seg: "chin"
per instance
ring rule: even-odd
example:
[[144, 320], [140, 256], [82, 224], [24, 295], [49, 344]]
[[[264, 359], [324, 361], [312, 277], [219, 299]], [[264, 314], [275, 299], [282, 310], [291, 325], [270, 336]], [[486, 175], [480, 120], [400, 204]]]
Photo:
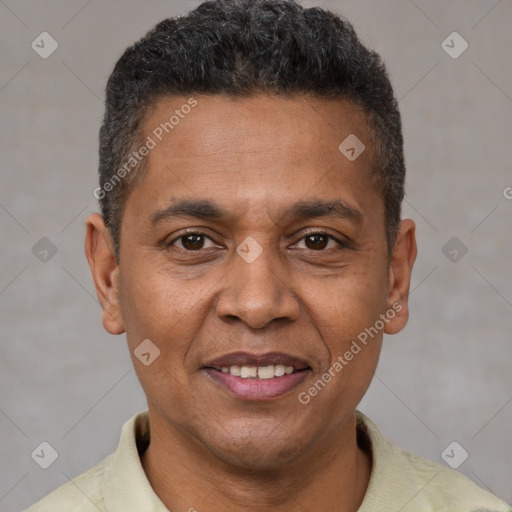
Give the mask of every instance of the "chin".
[[303, 444], [291, 433], [290, 435], [280, 439], [276, 436], [267, 436], [255, 435], [251, 437], [244, 435], [233, 438], [226, 437], [213, 443], [205, 443], [214, 456], [222, 460], [227, 464], [240, 470], [244, 470], [252, 472], [273, 471], [279, 471], [283, 469], [293, 460], [300, 456]]

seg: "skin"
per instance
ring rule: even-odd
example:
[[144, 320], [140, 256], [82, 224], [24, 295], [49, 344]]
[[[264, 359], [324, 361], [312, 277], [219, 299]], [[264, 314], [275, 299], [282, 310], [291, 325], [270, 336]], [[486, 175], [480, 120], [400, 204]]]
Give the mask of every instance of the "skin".
[[[103, 325], [110, 334], [126, 333], [134, 366], [147, 398], [152, 438], [141, 460], [151, 486], [170, 510], [283, 511], [358, 510], [370, 478], [371, 458], [357, 444], [355, 410], [370, 384], [380, 355], [383, 333], [397, 334], [407, 323], [410, 277], [416, 255], [415, 226], [411, 219], [402, 220], [392, 255], [388, 257], [383, 199], [370, 180], [371, 135], [360, 111], [348, 101], [300, 97], [288, 99], [263, 94], [236, 100], [219, 96], [195, 96], [199, 105], [147, 155], [145, 176], [127, 198], [121, 229], [120, 260], [117, 264], [110, 237], [101, 216], [93, 213], [87, 220], [86, 253], [104, 314]], [[311, 369], [299, 387], [276, 399], [260, 402], [237, 399], [203, 372], [204, 364], [222, 355], [241, 350], [259, 354], [271, 351], [283, 352], [306, 361]], [[395, 304], [400, 304], [402, 310], [305, 406], [297, 399], [346, 352], [357, 336]], [[152, 227], [150, 216], [183, 198], [213, 200], [230, 214], [222, 220], [171, 217]], [[296, 202], [313, 199], [323, 201], [342, 200], [361, 213], [359, 221], [342, 217], [293, 218], [287, 213]], [[147, 116], [144, 129], [147, 136], [189, 98], [166, 97], [159, 100]], [[352, 163], [337, 148], [350, 133], [366, 143], [367, 150]], [[132, 353], [144, 339], [149, 339], [162, 351], [150, 366], [143, 365]], [[248, 264], [235, 250], [250, 235], [264, 250], [254, 262]], [[192, 240], [181, 238], [188, 227], [207, 236]], [[308, 239], [310, 230], [336, 237], [344, 246], [327, 237]]]

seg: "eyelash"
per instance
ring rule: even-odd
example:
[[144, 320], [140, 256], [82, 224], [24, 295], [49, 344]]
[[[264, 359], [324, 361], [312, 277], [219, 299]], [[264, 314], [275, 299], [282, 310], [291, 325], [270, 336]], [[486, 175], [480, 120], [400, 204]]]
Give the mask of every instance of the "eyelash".
[[[301, 241], [310, 236], [320, 235], [325, 236], [330, 240], [334, 241], [342, 248], [346, 248], [347, 244], [343, 242], [329, 233], [321, 231], [312, 231], [304, 234], [294, 245]], [[167, 247], [171, 247], [176, 242], [181, 239], [191, 235], [196, 235], [201, 236], [213, 241], [209, 236], [204, 233], [198, 231], [190, 230], [183, 233], [179, 236], [175, 238], [167, 244], [166, 243]], [[202, 251], [206, 249], [188, 250], [184, 248], [178, 248], [181, 250], [192, 253], [197, 253]], [[326, 249], [316, 250], [312, 249], [305, 249], [314, 252], [324, 252], [328, 250]]]

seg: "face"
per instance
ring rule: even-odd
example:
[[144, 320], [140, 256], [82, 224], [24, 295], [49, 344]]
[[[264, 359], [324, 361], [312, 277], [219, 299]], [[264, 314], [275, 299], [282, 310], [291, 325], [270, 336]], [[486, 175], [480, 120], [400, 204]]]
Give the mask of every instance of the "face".
[[[182, 437], [229, 463], [241, 466], [273, 468], [329, 443], [343, 429], [353, 425], [354, 411], [370, 384], [379, 357], [383, 332], [396, 333], [406, 324], [410, 273], [415, 255], [413, 222], [403, 221], [391, 261], [388, 257], [383, 200], [370, 178], [371, 135], [361, 113], [351, 102], [302, 98], [287, 99], [262, 95], [238, 100], [216, 96], [196, 96], [197, 105], [160, 139], [153, 134], [189, 99], [163, 98], [154, 107], [145, 120], [145, 136], [151, 136], [157, 144], [146, 156], [146, 172], [126, 202], [121, 228], [120, 263], [116, 265], [107, 233], [99, 216], [89, 218], [87, 252], [104, 312], [104, 325], [111, 334], [126, 332], [133, 363], [147, 398], [152, 422], [175, 437]], [[367, 145], [365, 151], [351, 162], [337, 147], [352, 133]], [[135, 357], [143, 340], [145, 363]], [[372, 328], [365, 344], [357, 340]]]

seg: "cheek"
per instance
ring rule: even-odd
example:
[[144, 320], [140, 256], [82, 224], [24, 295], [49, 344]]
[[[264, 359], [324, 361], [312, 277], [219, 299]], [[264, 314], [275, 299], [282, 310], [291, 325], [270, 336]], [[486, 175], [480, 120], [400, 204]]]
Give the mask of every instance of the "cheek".
[[[203, 323], [208, 305], [208, 293], [212, 285], [204, 279], [189, 281], [173, 278], [169, 268], [145, 266], [138, 263], [139, 272], [124, 272], [121, 268], [120, 281], [120, 299], [127, 339], [133, 363], [141, 384], [149, 399], [154, 399], [171, 396], [176, 397], [191, 391], [183, 388], [190, 378], [190, 351]], [[138, 348], [143, 340], [149, 340], [156, 346], [155, 352], [159, 356], [147, 366], [137, 358]]]
[[[325, 345], [328, 356], [325, 360], [323, 366], [314, 377], [312, 386], [306, 390], [306, 394], [311, 397], [317, 394], [316, 388], [321, 388], [322, 392], [318, 394], [318, 403], [317, 407], [343, 411], [356, 407], [364, 396], [373, 378], [379, 359], [382, 343], [382, 331], [372, 329], [384, 310], [379, 308], [367, 301], [365, 296], [361, 295], [357, 297], [340, 294], [330, 305], [322, 308], [316, 320], [320, 335]], [[315, 385], [320, 380], [327, 383], [323, 392], [323, 384]]]
[[328, 340], [335, 345], [346, 342], [374, 324], [381, 314], [385, 312], [387, 304], [387, 282], [385, 272], [364, 271], [358, 272], [352, 272], [335, 279], [331, 279], [323, 286], [317, 286], [315, 290], [310, 290], [309, 295], [310, 310], [315, 314], [316, 323], [325, 335], [324, 339]]
[[349, 273], [335, 281], [331, 280], [328, 286], [317, 287], [315, 293], [310, 295], [311, 310], [315, 315], [314, 322], [329, 354], [316, 378], [329, 380], [328, 391], [320, 397], [320, 402], [328, 403], [335, 407], [357, 406], [371, 383], [379, 358], [382, 342], [382, 329], [375, 329], [376, 322], [386, 310], [387, 283], [385, 274], [381, 271], [374, 270]]
[[146, 264], [140, 262], [137, 266], [141, 269], [136, 272], [121, 272], [120, 279], [120, 302], [128, 336], [132, 333], [146, 337], [153, 337], [163, 343], [169, 338], [178, 339], [182, 338], [179, 333], [184, 330], [189, 330], [197, 320], [197, 315], [201, 302], [201, 298], [207, 293], [208, 287], [204, 281], [185, 281], [172, 278], [172, 272], [166, 267], [155, 268], [148, 264], [146, 259]]
[[122, 305], [126, 328], [126, 335], [131, 358], [138, 378], [148, 400], [160, 410], [165, 410], [171, 402], [186, 402], [187, 390], [183, 388], [188, 378], [184, 363], [189, 345], [195, 334], [194, 316], [189, 314], [190, 307], [172, 289], [163, 278], [157, 278], [153, 275], [148, 275], [146, 279], [125, 280], [122, 286]]

